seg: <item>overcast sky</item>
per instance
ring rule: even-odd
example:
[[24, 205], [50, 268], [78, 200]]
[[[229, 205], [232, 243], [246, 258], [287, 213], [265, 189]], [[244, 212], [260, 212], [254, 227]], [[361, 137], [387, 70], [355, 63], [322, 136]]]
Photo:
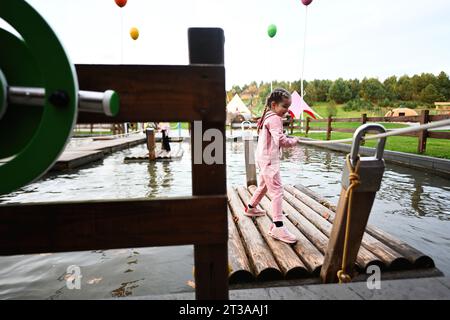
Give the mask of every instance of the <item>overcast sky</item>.
[[[115, 5], [114, 0], [28, 0], [49, 22], [57, 32], [74, 63], [141, 64], [188, 64], [187, 28], [197, 26], [222, 27], [226, 33], [225, 58], [228, 89], [234, 84], [242, 85], [251, 81], [292, 80], [300, 79], [305, 14], [305, 8], [299, 0], [128, 0], [128, 4], [121, 9]], [[308, 9], [308, 26], [305, 68], [305, 79], [323, 79], [377, 77], [381, 80], [392, 74], [399, 75], [426, 72], [437, 73], [443, 70], [450, 74], [450, 0], [314, 0]], [[267, 35], [267, 26], [273, 23], [278, 26], [278, 34], [271, 40]], [[131, 40], [127, 32], [134, 26], [140, 30], [140, 38], [136, 41]], [[123, 28], [121, 31], [121, 15], [123, 15]], [[123, 59], [121, 47], [123, 41]]]

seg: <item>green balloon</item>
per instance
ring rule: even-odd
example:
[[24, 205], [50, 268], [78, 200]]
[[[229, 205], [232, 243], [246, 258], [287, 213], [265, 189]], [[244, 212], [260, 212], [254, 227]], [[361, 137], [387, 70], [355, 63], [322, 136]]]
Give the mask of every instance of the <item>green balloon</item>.
[[269, 31], [267, 31], [270, 38], [272, 38], [276, 35], [277, 31], [277, 29], [276, 25], [272, 24], [270, 26], [269, 24], [268, 30]]

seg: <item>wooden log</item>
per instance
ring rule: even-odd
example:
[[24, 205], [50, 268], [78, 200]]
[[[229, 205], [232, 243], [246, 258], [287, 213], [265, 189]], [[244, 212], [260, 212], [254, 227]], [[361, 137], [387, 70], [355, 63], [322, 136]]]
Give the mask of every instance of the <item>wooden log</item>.
[[234, 222], [234, 217], [233, 217], [229, 207], [228, 208], [228, 259], [231, 270], [229, 276], [229, 283], [237, 283], [250, 282], [254, 279], [250, 264], [248, 260], [247, 255], [238, 231]]
[[[362, 239], [367, 223], [372, 205], [375, 198], [375, 192], [359, 192], [352, 199], [352, 208], [353, 214], [351, 217], [348, 233], [347, 230], [347, 221], [348, 217], [346, 214], [347, 205], [345, 201], [346, 190], [342, 186], [338, 207], [336, 211], [336, 217], [332, 229], [328, 246], [326, 250], [324, 262], [321, 271], [321, 278], [324, 283], [337, 282], [338, 280], [337, 274], [339, 270], [344, 269], [351, 278], [354, 274], [354, 263], [357, 259], [358, 254], [363, 248], [361, 245]], [[344, 249], [347, 253], [347, 261], [343, 262]], [[348, 238], [348, 244], [345, 250], [344, 239]]]
[[[298, 239], [296, 244], [294, 244], [293, 249], [304, 263], [308, 269], [311, 274], [317, 275], [320, 273], [320, 269], [323, 263], [324, 256], [300, 231], [288, 218], [284, 222], [289, 231], [293, 233]], [[271, 210], [270, 200], [266, 197], [263, 197], [260, 203], [261, 207], [268, 212]], [[251, 185], [248, 189], [253, 195], [257, 187]]]
[[330, 140], [331, 139], [332, 125], [332, 118], [330, 115], [327, 120], [327, 127], [326, 136], [326, 140]]
[[[203, 138], [206, 130], [213, 129], [219, 132], [221, 136], [225, 138], [225, 74], [223, 73], [215, 81], [205, 75], [205, 83], [197, 83], [200, 87], [196, 89], [188, 86], [187, 91], [191, 90], [197, 93], [195, 104], [191, 105], [203, 115], [202, 127], [199, 131], [194, 128], [191, 132], [192, 142], [191, 146], [192, 152], [191, 162], [192, 170], [192, 195], [226, 195], [226, 165], [225, 152], [219, 154], [219, 150], [225, 150], [225, 141], [220, 142], [217, 161], [212, 164], [205, 163], [203, 157], [200, 162], [196, 162], [195, 152], [203, 155], [207, 144]], [[196, 285], [196, 299], [229, 299], [228, 284], [228, 239], [221, 243], [200, 245], [194, 244], [195, 277]], [[222, 29], [214, 28], [189, 28], [188, 33], [190, 68], [195, 68], [192, 64], [209, 64], [223, 67], [224, 45], [224, 33]], [[199, 211], [195, 214], [203, 216], [205, 225], [211, 226], [209, 219], [214, 216], [225, 217], [225, 223], [216, 226], [228, 234], [228, 225], [226, 221], [227, 213], [227, 205], [208, 216]], [[178, 114], [184, 107], [178, 108], [168, 107], [173, 113]], [[170, 101], [175, 92], [172, 92], [166, 99]], [[158, 111], [163, 113], [164, 106], [158, 106]], [[170, 89], [166, 82], [166, 89]], [[190, 116], [194, 114], [191, 109]], [[166, 122], [171, 118], [165, 118]], [[180, 90], [181, 86], [176, 88]]]
[[[284, 191], [284, 199], [290, 204], [301, 214], [306, 218], [315, 226], [329, 238], [331, 234], [332, 228], [332, 224], [306, 205], [289, 193], [290, 192]], [[387, 264], [391, 264], [395, 257], [390, 256], [394, 254], [388, 255], [381, 250], [376, 251], [382, 251], [380, 255], [370, 252], [370, 249], [364, 246], [359, 249], [357, 260], [363, 261], [365, 260], [369, 261], [368, 265], [372, 264], [376, 264], [383, 268]], [[382, 261], [381, 265], [378, 261]]]
[[[228, 240], [227, 231], [222, 229], [221, 225], [227, 225], [226, 215], [221, 216], [216, 214], [222, 207], [226, 208], [227, 200], [224, 194], [214, 196], [184, 197], [150, 200], [146, 199], [80, 201], [22, 204], [6, 204], [0, 206], [0, 255], [93, 250], [170, 245], [221, 243]], [[171, 230], [171, 236], [167, 238], [167, 230]], [[210, 224], [204, 223], [206, 218]]]
[[253, 269], [255, 277], [260, 280], [273, 280], [282, 279], [282, 274], [267, 244], [262, 236], [257, 229], [251, 218], [248, 217], [243, 214], [245, 209], [236, 191], [230, 187], [228, 189], [228, 198], [229, 204], [234, 216], [237, 216], [238, 220], [236, 224], [242, 237], [244, 246], [246, 247], [246, 251], [250, 254], [248, 257]]
[[249, 135], [251, 136], [243, 136], [244, 146], [245, 160], [246, 178], [246, 182], [247, 186], [253, 185], [257, 185], [256, 166], [254, 146], [253, 136]]
[[361, 122], [362, 126], [364, 124], [366, 124], [367, 120], [367, 114], [365, 113], [364, 112], [361, 116]]
[[428, 136], [429, 138], [440, 139], [450, 139], [450, 132], [442, 132], [428, 131]]
[[416, 267], [419, 268], [431, 268], [435, 267], [434, 261], [428, 256], [404, 242], [392, 236], [378, 228], [374, 226], [368, 226], [367, 231], [369, 234], [380, 241], [384, 242], [387, 246], [391, 247], [402, 255]]
[[400, 116], [396, 117], [369, 117], [367, 120], [370, 122], [419, 122], [419, 116]]
[[[273, 224], [267, 215], [261, 217], [255, 218], [256, 225], [270, 248], [282, 272], [286, 279], [292, 279], [301, 278], [307, 276], [308, 272], [306, 267], [293, 250], [290, 245], [281, 241], [275, 239], [268, 235], [269, 228]], [[247, 189], [240, 185], [237, 189], [238, 194], [244, 203], [250, 203], [251, 197]]]
[[[379, 240], [399, 253], [407, 259], [416, 267], [421, 268], [431, 268], [435, 266], [433, 260], [428, 256], [404, 242], [398, 239], [376, 227], [370, 224], [367, 228], [367, 233]], [[295, 187], [300, 193], [308, 196], [311, 200], [309, 204], [310, 207], [314, 206], [317, 208], [316, 212], [323, 214], [330, 222], [334, 221], [336, 207], [327, 200], [311, 190], [301, 185], [296, 185]]]
[[[428, 130], [423, 130], [418, 132], [418, 138], [419, 136], [418, 143], [418, 153], [424, 153], [426, 150], [426, 146], [428, 134]], [[420, 125], [428, 124], [429, 120], [429, 110], [422, 110], [422, 112], [420, 116]]]
[[334, 212], [336, 211], [336, 206], [330, 202], [322, 196], [308, 188], [300, 184], [296, 184], [294, 187], [302, 192], [311, 198]]
[[307, 137], [310, 130], [310, 119], [312, 118], [308, 117], [307, 116], [306, 121], [305, 136]]
[[[285, 200], [283, 200], [282, 205], [283, 210], [287, 215], [287, 217], [319, 250], [321, 252], [325, 254], [327, 249], [329, 240], [327, 236], [302, 215], [292, 206]], [[384, 267], [382, 261], [368, 251], [362, 248], [360, 254], [358, 254], [356, 262], [357, 266], [364, 271], [369, 265], [377, 265], [382, 268]], [[269, 200], [270, 199], [270, 195], [268, 195]]]
[[450, 118], [450, 115], [429, 115], [429, 120], [432, 121], [436, 121], [445, 120]]
[[[285, 199], [292, 205], [310, 221], [330, 238], [332, 225], [329, 220], [325, 219], [326, 216], [330, 217], [329, 213], [325, 212], [324, 216], [319, 212], [324, 212], [315, 206], [319, 211], [314, 210], [306, 203], [312, 203], [312, 199], [308, 200], [305, 195], [300, 195], [301, 192], [289, 185], [285, 187]], [[399, 253], [387, 246], [370, 235], [365, 233], [362, 240], [362, 246], [369, 251], [380, 259], [386, 267], [396, 270], [409, 268], [411, 265], [408, 260]]]
[[80, 112], [77, 119], [78, 123], [113, 123], [132, 122], [165, 121], [173, 122], [184, 121], [206, 120], [218, 122], [225, 122], [226, 115], [225, 108], [216, 110], [221, 104], [225, 104], [224, 95], [225, 88], [223, 84], [225, 73], [223, 65], [196, 65], [178, 66], [132, 65], [76, 65], [80, 90], [103, 91], [110, 89], [114, 90], [118, 93], [120, 100], [120, 110], [117, 116], [113, 117], [95, 113]]
[[148, 152], [148, 160], [151, 161], [155, 160], [156, 156], [155, 151], [155, 134], [154, 129], [149, 128], [147, 129], [146, 130], [146, 140]]

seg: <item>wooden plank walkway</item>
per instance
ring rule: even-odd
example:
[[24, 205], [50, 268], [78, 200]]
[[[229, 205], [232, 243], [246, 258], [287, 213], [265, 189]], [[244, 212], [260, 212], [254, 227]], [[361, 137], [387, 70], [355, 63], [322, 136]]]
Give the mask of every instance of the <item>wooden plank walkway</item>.
[[61, 171], [69, 169], [73, 169], [102, 159], [107, 155], [113, 152], [125, 149], [145, 142], [146, 138], [142, 136], [129, 136], [127, 137], [123, 137], [112, 139], [99, 140], [93, 141], [87, 145], [70, 148], [66, 149], [60, 156], [52, 168], [51, 171]]
[[[253, 281], [270, 281], [311, 278], [318, 278], [327, 247], [336, 209], [329, 202], [305, 187], [285, 185], [282, 208], [285, 215], [285, 224], [290, 231], [296, 235], [299, 240], [296, 244], [291, 245], [275, 240], [266, 234], [271, 223], [270, 208], [270, 199], [266, 196], [261, 200], [260, 207], [268, 212], [266, 216], [255, 218], [249, 218], [244, 215], [244, 207], [249, 201], [252, 194], [256, 190], [256, 186], [244, 187], [228, 187], [229, 261], [231, 269], [229, 281], [235, 284]], [[364, 273], [370, 265], [378, 265], [383, 271], [400, 273], [406, 271], [409, 277], [414, 276], [414, 271], [431, 270], [435, 267], [432, 259], [416, 249], [377, 228], [369, 225], [366, 229], [356, 263], [356, 270], [360, 273]]]

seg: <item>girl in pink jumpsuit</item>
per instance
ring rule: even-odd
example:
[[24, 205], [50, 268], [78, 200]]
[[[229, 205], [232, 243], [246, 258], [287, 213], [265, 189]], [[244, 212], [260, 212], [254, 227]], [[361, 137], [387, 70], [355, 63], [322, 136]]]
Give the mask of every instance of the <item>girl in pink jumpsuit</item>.
[[291, 147], [296, 145], [299, 141], [295, 138], [289, 138], [283, 132], [283, 125], [282, 118], [287, 111], [291, 103], [291, 96], [289, 92], [283, 89], [279, 88], [273, 91], [267, 99], [266, 106], [263, 115], [258, 123], [258, 133], [259, 135], [256, 153], [256, 161], [260, 171], [258, 177], [259, 185], [245, 211], [245, 215], [250, 217], [263, 216], [266, 212], [257, 208], [257, 206], [267, 191], [271, 195], [272, 214], [272, 219], [273, 223], [267, 233], [274, 238], [289, 243], [295, 243], [297, 239], [283, 224], [282, 206], [283, 192], [283, 188], [280, 175], [280, 164], [281, 148]]

